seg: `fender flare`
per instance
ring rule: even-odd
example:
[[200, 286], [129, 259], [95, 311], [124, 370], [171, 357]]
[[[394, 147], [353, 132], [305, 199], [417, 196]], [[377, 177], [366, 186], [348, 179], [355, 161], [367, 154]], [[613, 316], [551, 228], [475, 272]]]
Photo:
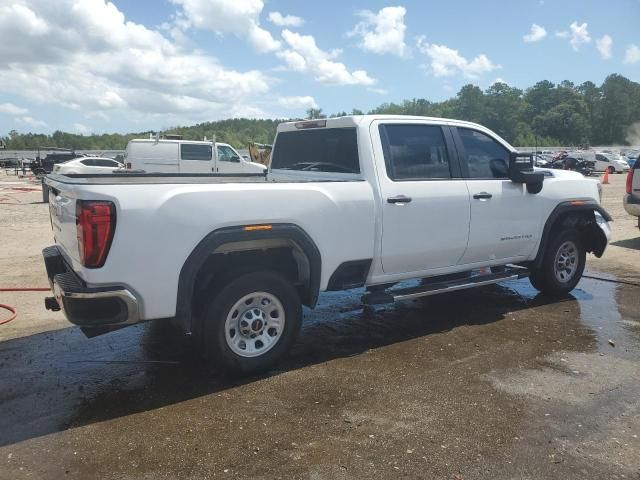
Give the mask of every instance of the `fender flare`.
[[[614, 221], [609, 214], [602, 206], [592, 199], [576, 199], [562, 202], [556, 206], [547, 219], [544, 226], [537, 254], [532, 263], [534, 267], [540, 268], [546, 248], [550, 240], [551, 231], [556, 221], [563, 215], [569, 213], [584, 212], [586, 211], [597, 212], [608, 222]], [[600, 258], [606, 246], [606, 238], [603, 232], [598, 228], [599, 233], [602, 237], [600, 240], [603, 245], [601, 251], [594, 253]]]
[[305, 254], [309, 263], [309, 283], [307, 295], [302, 298], [303, 303], [311, 308], [315, 307], [319, 295], [321, 276], [321, 257], [319, 249], [309, 235], [301, 228], [294, 224], [272, 224], [270, 229], [246, 230], [244, 226], [225, 227], [211, 232], [204, 237], [192, 251], [181, 268], [177, 293], [176, 314], [176, 320], [184, 327], [187, 332], [191, 331], [193, 317], [192, 306], [196, 277], [203, 264], [210, 255], [222, 245], [242, 241], [252, 241], [268, 239], [286, 239], [295, 242]]

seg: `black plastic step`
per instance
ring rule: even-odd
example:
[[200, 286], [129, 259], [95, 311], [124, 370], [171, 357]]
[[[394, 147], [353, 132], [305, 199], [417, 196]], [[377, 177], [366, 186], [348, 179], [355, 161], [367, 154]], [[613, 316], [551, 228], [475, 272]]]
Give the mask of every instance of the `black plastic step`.
[[390, 303], [403, 300], [407, 300], [449, 292], [499, 283], [503, 281], [525, 278], [529, 276], [529, 270], [524, 267], [511, 265], [506, 267], [501, 271], [493, 273], [473, 275], [465, 278], [439, 282], [402, 289], [394, 289], [383, 291], [376, 291], [366, 294], [361, 298], [364, 305], [376, 305]]

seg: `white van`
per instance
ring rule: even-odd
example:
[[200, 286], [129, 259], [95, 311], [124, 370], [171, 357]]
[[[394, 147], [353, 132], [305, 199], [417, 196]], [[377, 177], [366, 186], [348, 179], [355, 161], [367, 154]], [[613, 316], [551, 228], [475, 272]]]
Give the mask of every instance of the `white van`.
[[223, 143], [216, 143], [208, 141], [196, 141], [165, 139], [133, 139], [127, 143], [125, 160], [126, 169], [137, 170], [143, 170], [149, 173], [214, 173], [229, 174], [262, 173], [266, 170], [266, 166], [245, 160], [231, 145]]

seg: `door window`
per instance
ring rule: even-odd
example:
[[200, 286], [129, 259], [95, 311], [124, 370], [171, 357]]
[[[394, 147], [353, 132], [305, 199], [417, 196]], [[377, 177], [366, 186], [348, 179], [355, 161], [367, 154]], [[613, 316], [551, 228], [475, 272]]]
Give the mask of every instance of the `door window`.
[[84, 159], [86, 160], [81, 160], [80, 164], [81, 163], [86, 166], [96, 166], [95, 160], [91, 159]]
[[180, 152], [181, 160], [209, 161], [211, 161], [212, 157], [212, 149], [211, 145], [201, 144], [180, 144]]
[[96, 166], [103, 167], [107, 167], [116, 168], [120, 165], [115, 161], [114, 161], [106, 159], [96, 159], [95, 162]]
[[381, 136], [385, 162], [388, 177], [394, 181], [441, 179], [452, 178], [446, 146], [441, 126], [414, 124], [386, 124], [379, 127]]
[[239, 163], [240, 159], [236, 153], [230, 147], [226, 146], [218, 146], [217, 149], [218, 157], [218, 161], [231, 162]]
[[489, 136], [479, 131], [463, 128], [457, 128], [460, 137], [465, 151], [464, 157], [468, 168], [469, 178], [481, 178], [485, 179], [498, 178], [508, 178], [509, 152], [505, 147]]

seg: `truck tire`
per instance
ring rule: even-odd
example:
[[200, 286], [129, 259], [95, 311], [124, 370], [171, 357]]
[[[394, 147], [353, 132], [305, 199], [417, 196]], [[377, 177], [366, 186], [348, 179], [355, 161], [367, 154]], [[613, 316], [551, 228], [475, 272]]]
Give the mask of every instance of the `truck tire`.
[[220, 290], [208, 306], [204, 320], [204, 342], [205, 354], [214, 365], [220, 366], [225, 370], [243, 374], [258, 373], [269, 369], [288, 351], [296, 338], [302, 324], [302, 306], [297, 290], [291, 282], [281, 274], [270, 272], [252, 272], [237, 277]]
[[586, 252], [578, 231], [574, 229], [563, 229], [550, 240], [543, 255], [542, 263], [538, 269], [531, 268], [530, 281], [534, 288], [546, 294], [557, 296], [564, 295], [573, 290], [582, 277], [586, 261]]

